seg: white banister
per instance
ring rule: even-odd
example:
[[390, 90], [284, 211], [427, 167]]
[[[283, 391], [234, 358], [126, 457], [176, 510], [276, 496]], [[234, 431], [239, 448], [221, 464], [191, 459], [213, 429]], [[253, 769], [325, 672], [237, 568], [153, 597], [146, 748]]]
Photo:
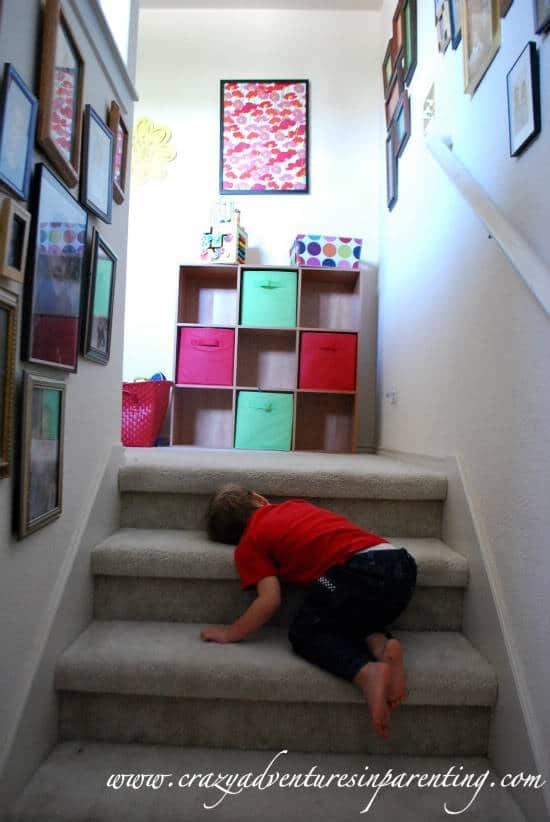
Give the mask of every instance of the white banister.
[[550, 316], [550, 269], [529, 244], [523, 236], [502, 213], [483, 188], [453, 152], [452, 139], [435, 134], [426, 136], [426, 144], [429, 150], [457, 189], [483, 222], [491, 236], [544, 309]]

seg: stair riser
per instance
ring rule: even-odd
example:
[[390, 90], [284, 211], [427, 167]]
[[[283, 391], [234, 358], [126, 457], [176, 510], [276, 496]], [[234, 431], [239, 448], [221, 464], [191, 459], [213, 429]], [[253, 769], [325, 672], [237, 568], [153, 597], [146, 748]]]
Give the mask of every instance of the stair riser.
[[[414, 500], [336, 499], [310, 499], [313, 503], [348, 517], [353, 522], [370, 532], [405, 537], [426, 537], [441, 538], [442, 501], [434, 500]], [[205, 514], [210, 497], [200, 495], [141, 493], [121, 493], [121, 527], [135, 528], [186, 529], [204, 529]], [[272, 498], [272, 502], [281, 502], [282, 498]]]
[[[254, 598], [254, 594], [242, 591], [237, 580], [195, 580], [167, 578], [120, 577], [95, 575], [94, 618], [100, 620], [132, 620], [211, 623], [229, 623], [239, 617]], [[408, 607], [396, 623], [394, 627], [411, 630], [461, 630], [462, 621], [463, 588], [428, 587], [418, 587]], [[287, 626], [303, 598], [303, 590], [284, 589], [282, 607], [270, 624]]]
[[382, 740], [373, 732], [366, 704], [252, 702], [127, 696], [61, 692], [59, 730], [61, 740], [88, 739], [125, 743], [163, 744], [200, 747], [268, 750], [272, 749], [311, 752], [385, 753], [436, 756], [487, 755], [490, 709], [481, 707], [402, 706], [393, 713], [390, 739]]

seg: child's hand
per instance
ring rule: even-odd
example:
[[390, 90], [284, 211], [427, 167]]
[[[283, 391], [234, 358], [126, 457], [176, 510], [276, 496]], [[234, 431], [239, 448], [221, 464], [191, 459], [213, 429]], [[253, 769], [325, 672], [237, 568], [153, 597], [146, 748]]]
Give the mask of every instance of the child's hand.
[[229, 626], [210, 626], [202, 631], [200, 636], [203, 641], [212, 641], [222, 643], [228, 643], [234, 641], [231, 639]]

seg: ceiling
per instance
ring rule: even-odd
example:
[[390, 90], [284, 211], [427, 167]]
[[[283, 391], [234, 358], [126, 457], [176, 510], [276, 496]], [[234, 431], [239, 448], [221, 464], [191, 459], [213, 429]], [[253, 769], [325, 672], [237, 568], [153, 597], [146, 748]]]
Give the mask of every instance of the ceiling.
[[339, 11], [379, 10], [382, 6], [382, 0], [201, 0], [139, 0], [141, 9], [182, 9], [186, 8], [203, 9], [226, 9], [230, 8], [255, 9], [328, 10]]

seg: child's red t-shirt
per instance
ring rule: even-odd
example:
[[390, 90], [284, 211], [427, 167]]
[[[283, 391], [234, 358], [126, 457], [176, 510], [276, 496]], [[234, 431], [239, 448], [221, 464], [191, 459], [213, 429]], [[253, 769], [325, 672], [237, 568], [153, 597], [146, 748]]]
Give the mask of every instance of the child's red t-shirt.
[[332, 565], [344, 563], [353, 553], [388, 541], [381, 537], [365, 531], [341, 516], [302, 500], [291, 500], [283, 503], [263, 506], [253, 513], [235, 551], [234, 557], [243, 590], [249, 587], [266, 577], [275, 575], [285, 581], [306, 584], [321, 576]]

